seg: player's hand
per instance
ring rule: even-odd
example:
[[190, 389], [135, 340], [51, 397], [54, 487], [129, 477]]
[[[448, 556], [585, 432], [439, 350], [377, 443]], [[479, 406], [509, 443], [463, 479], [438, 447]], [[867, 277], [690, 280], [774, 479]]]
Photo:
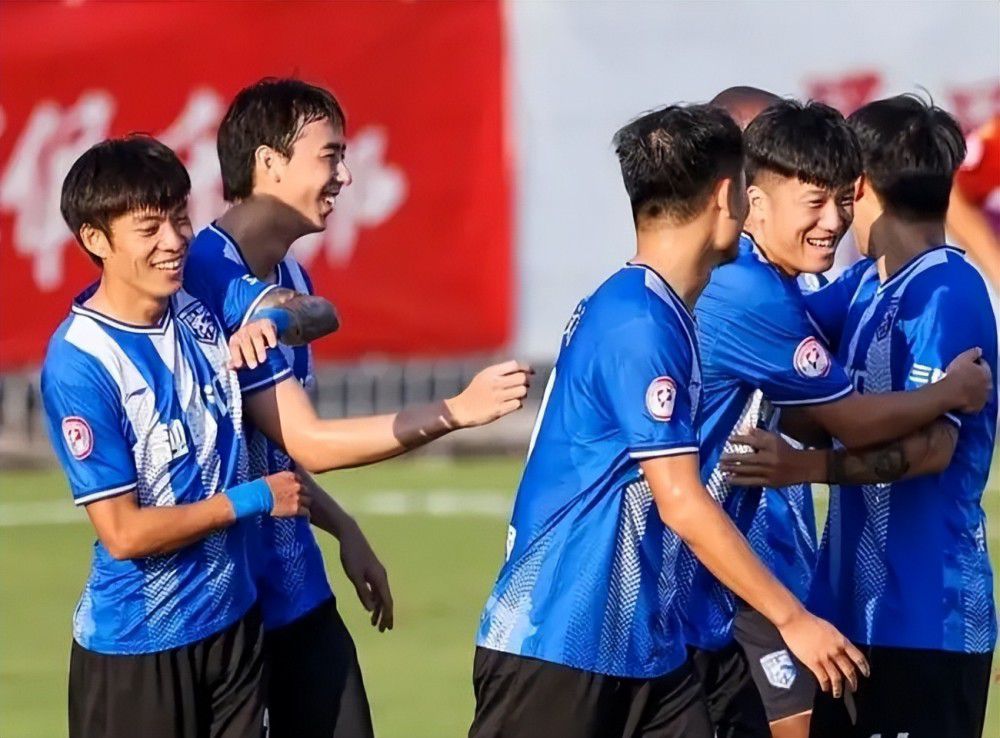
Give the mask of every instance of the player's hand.
[[843, 694], [845, 681], [852, 692], [857, 690], [858, 682], [858, 672], [867, 677], [870, 673], [868, 663], [863, 654], [835, 628], [827, 622], [803, 610], [779, 631], [785, 643], [798, 659], [812, 671], [823, 691], [831, 692], [836, 699]]
[[521, 408], [528, 391], [533, 370], [528, 366], [513, 360], [490, 366], [478, 373], [463, 392], [446, 402], [450, 418], [457, 427], [466, 428], [488, 424]]
[[311, 498], [307, 490], [302, 484], [300, 477], [295, 472], [284, 471], [264, 477], [274, 499], [274, 503], [271, 513], [273, 517], [287, 517], [302, 516], [309, 517]]
[[386, 570], [374, 552], [359, 526], [352, 521], [340, 535], [340, 560], [346, 576], [354, 586], [361, 604], [371, 615], [371, 624], [381, 632], [392, 629], [393, 623], [394, 607]]
[[229, 341], [230, 358], [229, 367], [235, 371], [245, 367], [252, 369], [265, 361], [267, 349], [278, 346], [278, 336], [275, 324], [271, 319], [253, 319], [232, 335]]
[[955, 410], [965, 413], [977, 413], [983, 409], [990, 395], [993, 381], [991, 370], [987, 362], [982, 360], [982, 349], [977, 347], [965, 351], [954, 359], [946, 369], [944, 381], [950, 382], [955, 389]]
[[748, 445], [752, 451], [740, 453], [723, 453], [718, 465], [731, 484], [742, 486], [765, 486], [777, 488], [812, 481], [814, 474], [808, 463], [810, 456], [795, 449], [779, 435], [754, 427], [746, 434], [733, 435], [730, 439], [730, 443]]

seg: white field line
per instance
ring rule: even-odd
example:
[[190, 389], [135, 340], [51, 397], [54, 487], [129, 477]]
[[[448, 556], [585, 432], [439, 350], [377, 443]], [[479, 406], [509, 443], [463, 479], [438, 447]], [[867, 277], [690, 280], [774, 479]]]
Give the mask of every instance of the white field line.
[[[449, 517], [470, 516], [506, 519], [510, 515], [512, 499], [510, 493], [497, 490], [462, 491], [455, 489], [440, 489], [419, 491], [383, 490], [357, 495], [352, 494], [349, 502], [341, 502], [353, 514], [398, 517], [402, 516]], [[63, 500], [28, 501], [0, 503], [0, 528], [88, 523], [84, 510], [75, 507], [68, 498]]]

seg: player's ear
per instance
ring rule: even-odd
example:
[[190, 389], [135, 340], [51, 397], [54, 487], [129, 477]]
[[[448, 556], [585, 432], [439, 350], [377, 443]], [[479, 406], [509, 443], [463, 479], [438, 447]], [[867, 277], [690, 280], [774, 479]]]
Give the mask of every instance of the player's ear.
[[763, 207], [767, 196], [763, 189], [757, 185], [749, 185], [747, 192], [751, 212], [759, 211]]
[[723, 178], [718, 181], [715, 186], [715, 201], [716, 205], [723, 215], [730, 217], [732, 209], [730, 197], [732, 193], [733, 181], [731, 178]]
[[260, 181], [265, 177], [275, 183], [280, 182], [283, 171], [283, 158], [275, 150], [270, 147], [265, 145], [261, 145], [254, 151], [254, 157], [255, 169], [257, 174], [255, 181]]
[[863, 173], [857, 180], [855, 191], [855, 202], [860, 201], [865, 195], [870, 188], [870, 184]]
[[103, 231], [90, 224], [85, 224], [81, 226], [79, 233], [79, 238], [82, 244], [87, 251], [102, 260], [106, 259], [111, 253], [111, 247], [109, 238]]

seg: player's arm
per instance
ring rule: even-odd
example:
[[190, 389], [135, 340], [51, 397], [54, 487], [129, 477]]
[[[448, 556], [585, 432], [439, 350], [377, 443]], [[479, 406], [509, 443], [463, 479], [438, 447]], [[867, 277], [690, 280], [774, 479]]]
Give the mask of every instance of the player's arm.
[[323, 419], [317, 416], [309, 398], [299, 383], [293, 379], [286, 379], [244, 398], [244, 407], [248, 417], [269, 439], [281, 447], [302, 467], [314, 473], [369, 464], [393, 457], [421, 446], [454, 430], [487, 424], [521, 408], [529, 386], [531, 369], [514, 361], [509, 361], [483, 369], [459, 395], [450, 399], [406, 409], [394, 414], [342, 419]]
[[754, 450], [746, 453], [726, 453], [720, 459], [720, 467], [733, 484], [748, 486], [766, 486], [780, 488], [799, 483], [820, 483], [857, 485], [885, 483], [941, 472], [951, 463], [958, 439], [958, 428], [950, 420], [940, 419], [913, 434], [881, 446], [863, 449], [794, 449], [779, 436], [760, 429], [754, 429], [750, 433], [732, 437], [731, 442], [748, 445]]
[[336, 502], [308, 473], [299, 472], [302, 483], [311, 498], [310, 515], [312, 524], [327, 532], [339, 541], [340, 547], [340, 558], [345, 574], [354, 586], [358, 597], [365, 609], [371, 613], [371, 624], [381, 631], [391, 630], [393, 626], [394, 607], [386, 570], [375, 554], [355, 519]]
[[275, 347], [279, 341], [288, 345], [300, 345], [309, 343], [339, 329], [339, 318], [331, 302], [319, 296], [299, 293], [286, 288], [273, 287], [264, 294], [248, 316], [248, 321], [230, 337], [229, 346], [232, 357], [231, 365], [235, 370], [246, 366], [252, 369], [264, 362], [267, 349]]
[[199, 502], [169, 506], [139, 506], [134, 490], [87, 504], [86, 511], [102, 543], [113, 558], [121, 560], [170, 553], [201, 539], [219, 529], [227, 527], [240, 518], [261, 514], [270, 514], [276, 517], [288, 517], [308, 514], [310, 498], [296, 475], [290, 472], [283, 472], [248, 483], [241, 484]]
[[845, 677], [853, 691], [857, 686], [857, 670], [867, 675], [868, 665], [863, 655], [840, 633], [828, 623], [808, 613], [797, 599], [764, 567], [726, 513], [711, 497], [700, 481], [697, 453], [644, 459], [640, 464], [651, 491], [661, 519], [686, 543], [701, 562], [726, 586], [775, 625], [791, 650], [813, 671], [822, 688], [840, 697]]
[[[945, 376], [941, 380], [912, 391], [862, 395], [855, 392], [833, 402], [796, 408], [782, 411], [792, 414], [799, 413], [809, 422], [817, 425], [848, 448], [855, 449], [878, 445], [918, 431], [942, 416], [952, 412], [971, 413], [978, 412], [985, 405], [992, 387], [992, 378], [988, 365], [980, 360], [983, 352], [978, 348], [970, 348], [959, 355], [948, 365]], [[802, 419], [790, 418], [784, 428], [797, 438], [801, 435]]]

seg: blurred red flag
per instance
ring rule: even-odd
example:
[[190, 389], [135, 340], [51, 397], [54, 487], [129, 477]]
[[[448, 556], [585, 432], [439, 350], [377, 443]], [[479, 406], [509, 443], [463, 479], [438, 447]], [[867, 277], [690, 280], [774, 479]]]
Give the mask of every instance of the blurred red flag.
[[512, 253], [509, 163], [505, 147], [501, 8], [496, 1], [468, 3], [422, 2], [363, 2], [3, 3], [0, 8], [4, 39], [0, 53], [0, 370], [39, 362], [50, 334], [66, 314], [72, 297], [98, 274], [71, 238], [58, 212], [61, 182], [72, 161], [90, 145], [108, 136], [143, 130], [158, 137], [179, 152], [192, 176], [191, 216], [199, 228], [224, 211], [215, 150], [215, 129], [233, 93], [263, 76], [296, 76], [332, 89], [348, 115], [348, 161], [356, 182], [342, 194], [323, 234], [296, 243], [295, 251], [312, 276], [317, 292], [333, 299], [345, 323], [340, 333], [316, 344], [319, 357], [351, 358], [366, 354], [434, 356], [497, 349], [509, 341], [512, 318]]

